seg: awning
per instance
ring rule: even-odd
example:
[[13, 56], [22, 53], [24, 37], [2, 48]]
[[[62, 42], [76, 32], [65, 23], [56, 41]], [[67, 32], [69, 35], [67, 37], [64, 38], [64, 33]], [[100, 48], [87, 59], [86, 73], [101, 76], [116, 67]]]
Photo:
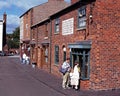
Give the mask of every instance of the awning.
[[29, 43], [30, 41], [30, 39], [22, 39], [22, 42], [25, 43]]
[[43, 45], [47, 45], [51, 42], [48, 40], [44, 40], [40, 43]]
[[34, 41], [30, 41], [31, 46], [32, 45], [35, 45], [37, 43]]
[[75, 48], [86, 49], [90, 49], [91, 47], [92, 41], [88, 40], [89, 41], [80, 41], [70, 44], [68, 44], [68, 47], [71, 48]]

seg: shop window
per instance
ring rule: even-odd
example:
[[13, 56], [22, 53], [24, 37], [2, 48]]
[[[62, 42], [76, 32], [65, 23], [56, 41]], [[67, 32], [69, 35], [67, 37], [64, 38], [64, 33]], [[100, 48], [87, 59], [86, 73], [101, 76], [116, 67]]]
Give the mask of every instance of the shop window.
[[55, 21], [55, 33], [59, 33], [60, 22], [59, 18], [56, 18]]
[[82, 29], [86, 28], [86, 7], [85, 6], [80, 8], [79, 7], [78, 14], [78, 28]]
[[59, 62], [59, 46], [55, 46], [55, 64], [58, 64]]
[[77, 61], [78, 61], [81, 69], [81, 78], [82, 80], [86, 80], [89, 79], [90, 69], [89, 61], [91, 60], [89, 60], [90, 56], [90, 50], [84, 49], [74, 48], [71, 50], [71, 54], [72, 60], [71, 58], [72, 62], [72, 67], [74, 67], [74, 62]]

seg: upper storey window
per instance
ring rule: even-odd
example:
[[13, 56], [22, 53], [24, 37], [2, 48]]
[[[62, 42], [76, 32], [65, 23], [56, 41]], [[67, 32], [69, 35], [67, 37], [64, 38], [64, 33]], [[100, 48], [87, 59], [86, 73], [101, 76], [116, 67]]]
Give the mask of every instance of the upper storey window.
[[60, 27], [60, 22], [59, 18], [56, 18], [55, 21], [55, 33], [59, 33], [60, 29], [59, 31], [60, 28], [59, 25]]
[[79, 7], [78, 14], [78, 28], [82, 29], [86, 28], [86, 7], [85, 6], [80, 8]]

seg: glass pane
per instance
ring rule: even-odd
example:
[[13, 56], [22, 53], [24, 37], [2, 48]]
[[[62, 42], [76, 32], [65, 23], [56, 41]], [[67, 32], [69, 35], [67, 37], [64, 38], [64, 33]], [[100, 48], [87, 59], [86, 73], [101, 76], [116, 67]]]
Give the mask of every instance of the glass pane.
[[85, 58], [85, 78], [89, 78], [89, 66], [88, 57], [90, 56], [86, 55]]
[[86, 25], [86, 21], [83, 19], [79, 18], [79, 20], [78, 24], [79, 22], [78, 26], [81, 27], [85, 27]]
[[56, 32], [59, 32], [59, 25], [56, 25]]
[[66, 52], [64, 52], [63, 55], [63, 61], [67, 60], [66, 59]]
[[45, 56], [48, 56], [48, 49], [46, 47], [45, 52]]
[[55, 46], [55, 63], [58, 63], [59, 61], [59, 47], [57, 46]]

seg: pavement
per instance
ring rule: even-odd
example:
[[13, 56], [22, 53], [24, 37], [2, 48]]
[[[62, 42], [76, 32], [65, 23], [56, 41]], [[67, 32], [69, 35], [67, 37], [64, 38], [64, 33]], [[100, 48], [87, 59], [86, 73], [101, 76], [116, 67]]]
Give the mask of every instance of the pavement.
[[41, 82], [46, 86], [52, 89], [53, 90], [57, 91], [59, 93], [64, 95], [61, 96], [120, 96], [120, 89], [115, 90], [111, 90], [97, 91], [91, 90], [87, 91], [89, 90], [85, 91], [81, 90], [75, 91], [75, 90], [71, 88], [72, 89], [63, 89], [61, 85], [62, 85], [62, 78], [58, 78], [58, 77], [52, 74], [41, 69], [36, 68], [32, 68], [32, 66], [30, 65], [20, 64], [19, 58], [15, 56], [11, 58], [15, 58], [16, 62], [21, 69], [25, 71], [24, 72], [30, 73], [28, 74], [36, 80], [36, 81]]
[[63, 89], [61, 85], [62, 85], [62, 78], [59, 78], [56, 76], [41, 69], [35, 68], [33, 68], [29, 65], [23, 65], [22, 68], [28, 72], [29, 72], [32, 77], [41, 82], [50, 88], [51, 88], [57, 91], [58, 92], [59, 92], [65, 95], [66, 96], [120, 96], [120, 89], [116, 90], [111, 90], [97, 91], [91, 90], [87, 91], [89, 90], [85, 91], [81, 90], [75, 91], [75, 90], [71, 88], [72, 89]]

